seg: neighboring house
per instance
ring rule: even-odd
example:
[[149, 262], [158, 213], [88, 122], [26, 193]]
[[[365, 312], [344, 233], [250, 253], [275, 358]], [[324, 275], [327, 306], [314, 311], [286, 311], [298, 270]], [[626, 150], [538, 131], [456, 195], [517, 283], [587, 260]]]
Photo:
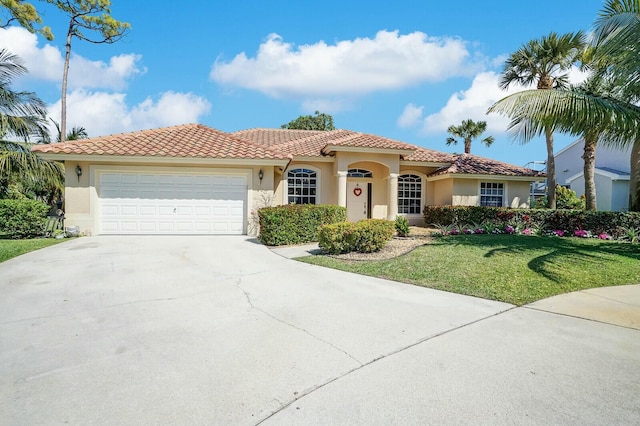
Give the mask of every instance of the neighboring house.
[[255, 211], [263, 206], [293, 203], [334, 204], [346, 207], [349, 220], [354, 221], [364, 218], [384, 218], [393, 220], [399, 214], [407, 216], [412, 223], [421, 223], [424, 205], [480, 205], [528, 208], [530, 182], [545, 176], [539, 172], [468, 154], [452, 155], [381, 137], [347, 130], [317, 131], [275, 129], [252, 129], [228, 134], [196, 123], [178, 126], [37, 146], [32, 149], [46, 159], [64, 161], [66, 174], [65, 211], [68, 226], [76, 225], [86, 234], [251, 234], [256, 232]]
[[[596, 149], [595, 162], [595, 176], [597, 211], [628, 211], [631, 146], [622, 149], [598, 145]], [[566, 186], [575, 191], [578, 196], [584, 195], [585, 190], [583, 169], [584, 163], [582, 156], [584, 152], [584, 139], [579, 139], [555, 154], [556, 178], [558, 184]]]

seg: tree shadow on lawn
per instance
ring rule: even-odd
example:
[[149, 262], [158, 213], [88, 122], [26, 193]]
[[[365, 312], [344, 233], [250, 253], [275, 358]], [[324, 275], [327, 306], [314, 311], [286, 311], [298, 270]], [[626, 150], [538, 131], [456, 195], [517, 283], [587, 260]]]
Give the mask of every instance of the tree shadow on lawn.
[[486, 248], [485, 259], [505, 254], [518, 254], [525, 255], [532, 252], [543, 252], [530, 260], [527, 265], [530, 270], [554, 282], [559, 283], [565, 280], [566, 276], [561, 273], [564, 267], [571, 265], [578, 268], [583, 265], [598, 263], [600, 268], [606, 268], [606, 264], [615, 261], [615, 256], [623, 257], [640, 261], [640, 245], [628, 243], [560, 237], [549, 237], [510, 235], [475, 235], [471, 236], [459, 236], [447, 238], [446, 243], [470, 247]]

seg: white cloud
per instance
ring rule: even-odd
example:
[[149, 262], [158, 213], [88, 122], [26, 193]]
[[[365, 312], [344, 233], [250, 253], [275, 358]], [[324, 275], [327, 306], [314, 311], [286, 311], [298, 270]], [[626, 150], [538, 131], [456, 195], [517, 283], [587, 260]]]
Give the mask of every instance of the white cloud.
[[411, 103], [405, 107], [405, 108], [400, 116], [397, 121], [397, 125], [402, 128], [407, 128], [416, 126], [420, 121], [422, 119], [424, 107], [422, 106], [418, 107]]
[[[126, 94], [122, 93], [90, 92], [82, 90], [78, 90], [70, 92], [67, 99], [67, 129], [80, 125], [85, 128], [90, 136], [98, 136], [150, 128], [154, 128], [187, 123], [199, 122], [200, 117], [207, 114], [210, 110], [211, 106], [207, 100], [191, 93], [164, 92], [157, 101], [149, 98], [130, 108], [126, 103]], [[50, 116], [56, 121], [60, 122], [60, 100], [49, 107]]]
[[[140, 66], [141, 55], [127, 54], [112, 57], [108, 63], [101, 61], [93, 61], [72, 53], [68, 80], [69, 88], [74, 89], [102, 88], [120, 90], [125, 87], [129, 79], [146, 72], [145, 68]], [[38, 44], [38, 37], [19, 27], [10, 27], [6, 29], [0, 29], [0, 48], [5, 48], [22, 59], [29, 71], [28, 78], [56, 82], [61, 82], [63, 69], [63, 53], [56, 47], [46, 43], [42, 48]]]
[[[426, 116], [422, 121], [422, 133], [427, 134], [443, 132], [452, 124], [459, 124], [462, 120], [471, 118], [475, 121], [487, 121], [487, 131], [495, 133], [505, 133], [510, 122], [510, 118], [497, 114], [486, 114], [487, 109], [497, 101], [509, 95], [532, 87], [525, 88], [516, 84], [510, 86], [506, 91], [499, 88], [500, 74], [493, 72], [481, 72], [475, 76], [469, 88], [453, 94], [444, 107], [437, 112]], [[402, 128], [401, 121], [405, 119], [404, 123], [408, 123], [406, 114], [413, 114], [411, 122], [415, 125], [421, 121], [422, 116], [417, 116], [416, 106], [409, 104], [398, 119], [398, 125]], [[569, 79], [572, 84], [579, 84], [587, 78], [588, 74], [574, 67], [569, 72]]]
[[487, 121], [487, 132], [505, 132], [510, 120], [498, 114], [486, 114], [487, 109], [495, 102], [512, 93], [522, 90], [522, 88], [517, 86], [510, 87], [507, 91], [500, 89], [499, 84], [500, 75], [493, 72], [483, 72], [476, 75], [473, 80], [470, 88], [453, 94], [441, 110], [424, 118], [422, 130], [425, 134], [443, 132], [452, 124], [458, 124], [467, 118], [476, 121]]
[[219, 59], [214, 63], [210, 75], [211, 79], [218, 83], [257, 91], [276, 98], [319, 98], [357, 96], [377, 91], [400, 89], [426, 82], [442, 81], [455, 76], [469, 75], [478, 70], [476, 65], [469, 63], [470, 54], [464, 41], [459, 39], [430, 37], [420, 31], [401, 36], [397, 31], [379, 31], [374, 38], [358, 38], [354, 40], [339, 41], [331, 46], [322, 41], [309, 45], [296, 46], [285, 42], [276, 34], [272, 34], [261, 44], [255, 57], [250, 58], [243, 52], [228, 62]]

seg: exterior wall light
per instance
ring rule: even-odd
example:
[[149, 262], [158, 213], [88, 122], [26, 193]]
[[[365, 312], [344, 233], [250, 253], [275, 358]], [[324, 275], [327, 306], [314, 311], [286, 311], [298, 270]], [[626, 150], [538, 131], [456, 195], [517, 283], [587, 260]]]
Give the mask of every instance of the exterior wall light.
[[260, 169], [258, 173], [258, 177], [261, 184], [264, 177], [264, 173], [262, 169]]
[[80, 165], [76, 165], [75, 170], [77, 176], [79, 181], [83, 173], [82, 169]]

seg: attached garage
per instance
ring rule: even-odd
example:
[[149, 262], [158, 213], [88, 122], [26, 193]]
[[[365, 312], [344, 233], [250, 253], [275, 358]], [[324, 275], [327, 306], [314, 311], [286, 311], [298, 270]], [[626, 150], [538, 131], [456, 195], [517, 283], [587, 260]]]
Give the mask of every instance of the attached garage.
[[159, 172], [149, 170], [128, 172], [116, 171], [103, 171], [97, 173], [99, 206], [99, 234], [243, 234], [246, 214], [247, 194], [247, 174], [215, 172], [179, 173]]

